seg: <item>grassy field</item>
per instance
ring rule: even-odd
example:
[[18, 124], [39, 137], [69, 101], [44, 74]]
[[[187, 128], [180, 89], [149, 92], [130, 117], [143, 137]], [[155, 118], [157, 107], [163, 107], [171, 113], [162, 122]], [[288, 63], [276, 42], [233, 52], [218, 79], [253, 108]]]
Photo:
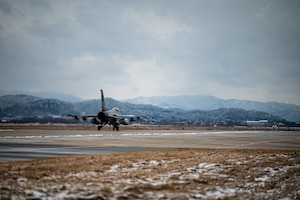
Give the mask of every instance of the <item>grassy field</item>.
[[60, 157], [22, 162], [12, 162], [0, 163], [0, 199], [124, 199], [282, 199], [300, 199], [300, 151], [283, 150], [281, 151], [271, 150], [194, 150], [155, 151], [110, 155], [95, 155]]

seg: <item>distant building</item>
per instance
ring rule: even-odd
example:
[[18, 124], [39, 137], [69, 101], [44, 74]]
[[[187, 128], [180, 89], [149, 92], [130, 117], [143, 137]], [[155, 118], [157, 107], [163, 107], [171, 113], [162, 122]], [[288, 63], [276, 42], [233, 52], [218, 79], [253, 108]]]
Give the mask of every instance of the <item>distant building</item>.
[[268, 120], [260, 120], [256, 121], [246, 121], [246, 125], [249, 126], [259, 126], [263, 127], [264, 126], [268, 126], [269, 125]]

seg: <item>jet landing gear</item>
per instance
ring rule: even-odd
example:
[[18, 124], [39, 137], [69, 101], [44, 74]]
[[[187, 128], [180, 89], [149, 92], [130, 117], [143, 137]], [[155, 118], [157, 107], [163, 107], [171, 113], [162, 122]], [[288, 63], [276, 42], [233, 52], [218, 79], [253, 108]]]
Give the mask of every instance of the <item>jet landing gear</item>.
[[[119, 126], [117, 125], [115, 126], [113, 126], [113, 131], [119, 131]], [[104, 125], [98, 125], [98, 131], [100, 131]]]
[[117, 125], [115, 126], [113, 126], [113, 131], [116, 131], [114, 130], [119, 131], [119, 126]]
[[98, 131], [100, 131], [104, 125], [98, 125]]

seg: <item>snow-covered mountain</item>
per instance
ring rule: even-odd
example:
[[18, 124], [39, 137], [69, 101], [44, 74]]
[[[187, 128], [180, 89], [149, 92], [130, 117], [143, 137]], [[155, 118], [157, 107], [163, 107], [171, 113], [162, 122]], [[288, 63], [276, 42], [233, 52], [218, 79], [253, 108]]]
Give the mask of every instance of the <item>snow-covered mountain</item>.
[[[205, 95], [184, 95], [182, 96], [165, 96], [143, 97], [139, 97], [122, 101], [134, 104], [145, 104], [159, 107], [167, 109], [178, 108], [187, 111], [196, 110], [209, 111], [224, 108], [231, 108], [242, 109], [250, 111], [259, 111], [269, 113], [276, 116], [279, 116], [289, 121], [296, 122], [300, 122], [300, 106], [298, 105], [273, 102], [260, 102], [245, 100], [239, 100], [231, 99], [227, 100]], [[30, 92], [10, 91], [10, 95], [23, 93], [39, 97], [44, 103], [44, 99], [55, 99], [68, 103], [76, 103], [71, 105], [75, 108], [84, 106], [86, 108], [81, 111], [89, 112], [88, 111], [94, 112], [100, 110], [100, 100], [93, 100], [94, 103], [85, 105], [84, 101], [77, 97], [59, 92], [42, 92], [34, 93]], [[11, 107], [10, 104], [16, 101], [21, 100], [17, 104], [29, 101], [32, 102], [41, 100], [35, 97], [15, 96], [7, 99], [7, 97], [0, 102], [3, 109], [8, 106], [16, 110], [16, 106]], [[118, 101], [114, 101], [113, 106], [121, 107], [124, 112], [130, 112], [137, 109]], [[0, 91], [0, 96], [8, 94], [6, 92]], [[61, 107], [65, 108], [69, 106], [63, 104]], [[92, 105], [93, 109], [86, 109]], [[94, 108], [96, 104], [97, 108]], [[80, 109], [75, 109], [79, 111]], [[108, 100], [107, 104], [109, 104]]]
[[[106, 104], [108, 108], [117, 107], [121, 110], [123, 114], [133, 114], [139, 116], [146, 116], [152, 120], [161, 124], [187, 123], [191, 125], [207, 125], [209, 126], [213, 124], [224, 125], [240, 125], [247, 120], [258, 120], [265, 119], [271, 124], [284, 124], [288, 126], [294, 124], [278, 116], [272, 115], [268, 113], [259, 111], [248, 111], [236, 108], [223, 108], [209, 111], [197, 110], [187, 111], [175, 108], [161, 108], [153, 105], [135, 104], [117, 101], [111, 98], [106, 98]], [[12, 120], [10, 123], [31, 123], [33, 122], [48, 123], [49, 121], [63, 123], [72, 123], [72, 119], [68, 119], [67, 117], [69, 113], [78, 114], [95, 114], [101, 110], [101, 101], [98, 99], [72, 103], [53, 99], [43, 99], [39, 97], [24, 95], [7, 95], [3, 96], [0, 96], [0, 119], [5, 121]]]
[[218, 98], [213, 96], [205, 95], [184, 95], [180, 96], [163, 96], [143, 97], [139, 97], [131, 99], [123, 100], [126, 102], [137, 104], [148, 104], [165, 108], [178, 108], [186, 110], [212, 110], [222, 108], [236, 108], [248, 110], [254, 110], [261, 111], [280, 116], [288, 120], [296, 122], [300, 121], [300, 106], [298, 105], [281, 103], [277, 102], [261, 102], [245, 100], [240, 100], [232, 99], [226, 100]]
[[212, 96], [204, 95], [183, 95], [181, 96], [161, 96], [143, 97], [139, 97], [125, 100], [125, 102], [127, 102], [137, 104], [148, 104], [157, 106], [165, 108], [179, 108], [185, 110], [193, 110], [197, 109], [202, 110], [210, 110], [223, 107], [223, 100]]

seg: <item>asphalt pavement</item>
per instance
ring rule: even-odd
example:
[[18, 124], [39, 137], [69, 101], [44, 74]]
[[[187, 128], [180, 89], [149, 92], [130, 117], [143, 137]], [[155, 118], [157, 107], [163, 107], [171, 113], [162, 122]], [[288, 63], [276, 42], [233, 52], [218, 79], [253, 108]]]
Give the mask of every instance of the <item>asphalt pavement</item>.
[[62, 156], [74, 155], [95, 154], [110, 154], [123, 153], [145, 151], [170, 149], [172, 148], [162, 148], [140, 147], [113, 146], [100, 147], [92, 146], [71, 146], [59, 145], [37, 144], [25, 144], [27, 143], [11, 144], [7, 143], [0, 145], [0, 162], [13, 161], [19, 161], [30, 160], [49, 157]]
[[2, 131], [0, 138], [0, 162], [30, 160], [58, 156], [93, 154], [109, 154], [158, 150], [185, 149], [192, 149], [196, 148], [201, 149], [293, 149], [300, 150], [300, 131], [223, 131], [179, 132], [166, 131], [162, 132], [120, 132], [116, 134], [111, 133], [107, 134], [98, 133], [96, 134], [84, 131], [79, 131], [74, 134], [73, 132], [60, 132], [56, 135], [52, 135], [57, 132], [37, 131], [16, 131], [6, 132]]

